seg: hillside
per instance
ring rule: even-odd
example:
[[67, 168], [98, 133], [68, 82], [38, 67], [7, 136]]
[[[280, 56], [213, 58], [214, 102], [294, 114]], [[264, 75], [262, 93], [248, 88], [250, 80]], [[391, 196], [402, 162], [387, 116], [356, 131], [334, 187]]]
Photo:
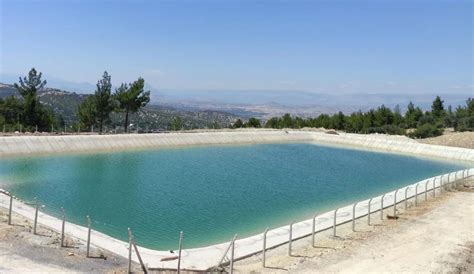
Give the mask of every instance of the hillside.
[[445, 130], [443, 135], [424, 139], [417, 140], [422, 143], [437, 145], [468, 148], [474, 149], [474, 132], [454, 132], [451, 130]]
[[[240, 116], [225, 112], [212, 110], [180, 110], [167, 106], [149, 105], [138, 112], [130, 116], [130, 122], [134, 124], [138, 123], [141, 129], [158, 130], [169, 129], [171, 123], [175, 117], [180, 117], [183, 128], [187, 129], [196, 128], [210, 128], [227, 126]], [[77, 119], [76, 111], [79, 105], [88, 95], [75, 93], [53, 88], [48, 88], [37, 93], [41, 102], [52, 109], [56, 114], [62, 116], [66, 124], [73, 124]], [[10, 96], [15, 96], [19, 97], [19, 95], [13, 86], [0, 83], [0, 98], [4, 98]], [[121, 113], [113, 113], [111, 116], [111, 127], [122, 126], [122, 122], [123, 118]]]

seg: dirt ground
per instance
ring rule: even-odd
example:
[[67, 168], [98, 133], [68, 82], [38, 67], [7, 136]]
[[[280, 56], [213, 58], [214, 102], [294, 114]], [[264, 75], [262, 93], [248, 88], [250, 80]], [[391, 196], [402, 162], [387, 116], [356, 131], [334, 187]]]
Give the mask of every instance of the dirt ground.
[[418, 142], [423, 143], [438, 145], [469, 148], [474, 149], [474, 132], [453, 132], [450, 130], [446, 130], [443, 135], [436, 137], [421, 139], [417, 140]]
[[[356, 221], [356, 232], [352, 232], [350, 224], [338, 228], [338, 238], [333, 238], [330, 231], [318, 235], [315, 242], [315, 249], [311, 245], [311, 239], [307, 238], [293, 243], [292, 256], [288, 256], [288, 245], [283, 246], [267, 252], [266, 267], [262, 267], [261, 255], [257, 255], [241, 261], [237, 262], [235, 266], [236, 272], [245, 273], [324, 273], [333, 272], [351, 273], [410, 272], [459, 273], [474, 273], [473, 257], [474, 247], [474, 179], [455, 191], [445, 192], [440, 196], [437, 191], [437, 198], [433, 200], [431, 193], [427, 202], [423, 202], [417, 207], [413, 207], [413, 200], [409, 204], [409, 210], [404, 212], [403, 205], [399, 205], [397, 209], [401, 208], [398, 220], [388, 220], [380, 221], [380, 213], [373, 214], [372, 219], [373, 225], [367, 226], [367, 218]], [[385, 211], [392, 215], [393, 208]], [[420, 201], [424, 200], [421, 195]]]
[[[86, 258], [86, 249], [85, 244], [66, 237], [65, 244], [69, 247], [60, 248], [60, 234], [54, 232], [39, 226], [37, 229], [37, 235], [33, 234], [32, 222], [18, 215], [13, 214], [12, 219], [12, 226], [8, 225], [8, 217], [6, 208], [0, 207], [0, 273], [10, 273], [41, 272], [45, 273], [56, 272], [119, 273], [126, 273], [128, 268], [128, 262], [126, 259], [98, 249], [92, 248], [90, 252], [91, 258]], [[134, 264], [134, 269], [139, 270], [138, 265]]]

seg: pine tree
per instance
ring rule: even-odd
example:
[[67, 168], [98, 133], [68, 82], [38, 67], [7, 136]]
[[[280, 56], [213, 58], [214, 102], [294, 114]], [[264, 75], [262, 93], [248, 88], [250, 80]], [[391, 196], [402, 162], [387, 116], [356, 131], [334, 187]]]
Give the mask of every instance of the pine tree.
[[97, 84], [97, 88], [95, 92], [96, 116], [99, 127], [100, 133], [102, 133], [103, 124], [109, 119], [109, 116], [112, 111], [114, 107], [113, 100], [111, 93], [112, 86], [111, 81], [111, 76], [105, 71], [101, 80], [99, 80]]
[[29, 72], [27, 77], [19, 78], [19, 84], [15, 83], [14, 86], [23, 98], [24, 99], [23, 106], [23, 114], [22, 112], [23, 123], [27, 126], [35, 127], [37, 125], [41, 127], [48, 127], [52, 119], [46, 111], [42, 107], [37, 96], [37, 92], [42, 90], [48, 82], [45, 80], [41, 81], [42, 73], [38, 73], [34, 67]]
[[446, 113], [444, 109], [443, 103], [444, 103], [439, 96], [436, 96], [435, 100], [433, 101], [432, 108], [431, 106], [433, 116], [438, 119], [443, 117]]
[[96, 107], [96, 100], [95, 96], [90, 95], [92, 96], [89, 96], [79, 105], [77, 113], [79, 120], [79, 121], [83, 127], [88, 128], [91, 130], [93, 125], [96, 124], [96, 118], [97, 114]]
[[117, 89], [114, 95], [115, 99], [117, 100], [119, 105], [119, 109], [125, 112], [125, 117], [124, 126], [125, 132], [127, 132], [129, 117], [129, 112], [137, 112], [140, 108], [145, 106], [149, 103], [150, 99], [150, 91], [144, 91], [144, 78], [140, 78], [134, 82], [129, 85], [123, 84]]

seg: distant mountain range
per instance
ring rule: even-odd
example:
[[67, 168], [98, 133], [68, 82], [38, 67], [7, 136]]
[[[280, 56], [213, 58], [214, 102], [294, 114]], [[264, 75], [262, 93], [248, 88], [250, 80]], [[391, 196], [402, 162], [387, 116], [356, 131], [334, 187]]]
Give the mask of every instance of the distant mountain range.
[[[323, 113], [332, 114], [342, 110], [345, 114], [360, 110], [365, 111], [383, 104], [392, 108], [398, 104], [403, 111], [410, 101], [426, 110], [429, 109], [435, 96], [440, 95], [446, 106], [451, 105], [455, 107], [460, 104], [464, 104], [467, 98], [474, 95], [451, 93], [427, 94], [396, 94], [374, 93], [342, 94], [318, 93], [295, 90], [276, 91], [270, 90], [192, 90], [156, 89], [146, 84], [146, 89], [152, 91], [151, 105], [187, 112], [212, 111], [229, 113], [234, 116], [245, 118], [254, 117], [265, 119], [275, 116], [280, 116], [286, 113], [306, 117], [313, 117]], [[75, 83], [53, 78], [48, 78], [48, 86], [53, 86], [70, 91], [77, 96], [87, 93], [92, 93], [95, 89], [95, 85], [88, 83]], [[18, 82], [18, 78], [2, 74], [2, 81]]]
[[224, 111], [229, 112], [247, 117], [252, 116], [263, 118], [268, 118], [282, 115], [286, 113], [306, 117], [313, 117], [323, 113], [331, 114], [341, 111], [347, 114], [360, 110], [365, 111], [383, 105], [393, 108], [397, 105], [404, 111], [410, 101], [425, 110], [429, 110], [436, 95], [440, 95], [445, 102], [445, 106], [451, 105], [455, 107], [459, 105], [464, 105], [469, 95], [465, 94], [412, 94], [334, 94], [316, 93], [301, 91], [271, 91], [259, 90], [251, 91], [247, 90], [223, 91], [185, 91], [164, 90], [154, 93], [153, 102], [157, 104], [166, 105], [181, 109], [199, 110], [203, 109]]

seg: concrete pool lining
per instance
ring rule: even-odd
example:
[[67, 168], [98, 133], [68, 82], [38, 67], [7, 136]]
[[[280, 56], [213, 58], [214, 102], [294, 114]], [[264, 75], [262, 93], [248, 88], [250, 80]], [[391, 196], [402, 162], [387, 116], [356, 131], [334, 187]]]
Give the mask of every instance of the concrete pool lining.
[[149, 134], [94, 135], [71, 135], [49, 136], [18, 136], [0, 137], [0, 157], [13, 156], [50, 154], [67, 153], [102, 152], [132, 149], [191, 146], [200, 145], [227, 144], [246, 144], [263, 143], [286, 142], [311, 141], [313, 136], [307, 132], [299, 131], [290, 132], [270, 130], [257, 130], [259, 131], [211, 132], [175, 133]]
[[[197, 270], [208, 270], [217, 264], [231, 242], [227, 242], [206, 247], [187, 249], [183, 250], [181, 263], [182, 269]], [[474, 168], [457, 171], [425, 179], [414, 184], [400, 188], [397, 193], [396, 203], [400, 205], [405, 199], [405, 189], [408, 188], [407, 197], [409, 199], [415, 196], [417, 185], [419, 200], [424, 199], [424, 194], [426, 190], [430, 192], [455, 181], [472, 176], [474, 176]], [[119, 240], [97, 231], [93, 230], [90, 243], [95, 246], [112, 252], [124, 257], [128, 257], [128, 243]], [[160, 259], [174, 255], [168, 251], [160, 251], [139, 247], [140, 254], [149, 268], [176, 269], [177, 261], [162, 261]], [[263, 238], [260, 234], [242, 239], [238, 239], [235, 244], [235, 259], [243, 258], [262, 252]], [[289, 225], [269, 230], [267, 236], [267, 249], [273, 248], [288, 243], [289, 239]], [[378, 218], [380, 213], [382, 196], [383, 196], [383, 209], [393, 207], [395, 190], [373, 198], [371, 204], [371, 214], [378, 213], [371, 218]], [[309, 236], [312, 232], [312, 219], [303, 221], [293, 224], [292, 239], [295, 240]], [[334, 210], [318, 215], [316, 219], [315, 231], [319, 232], [333, 227]], [[45, 213], [39, 212], [38, 223], [53, 230], [60, 232], [62, 221]], [[85, 242], [87, 238], [87, 228], [68, 222], [66, 226], [66, 234]], [[35, 209], [18, 200], [13, 203], [13, 212], [34, 220]], [[351, 221], [353, 204], [338, 208], [337, 217], [337, 226]], [[367, 216], [369, 199], [357, 202], [355, 213], [355, 218], [362, 218]], [[8, 208], [9, 204], [9, 197], [5, 195], [0, 195], [0, 206]], [[134, 261], [138, 261], [134, 255]]]
[[201, 132], [181, 133], [145, 134], [101, 135], [25, 136], [18, 136], [0, 137], [0, 157], [74, 153], [91, 153], [153, 148], [213, 145], [256, 144], [260, 143], [309, 142], [337, 146], [343, 146], [360, 149], [437, 158], [441, 159], [474, 162], [474, 150], [472, 149], [440, 146], [420, 143], [403, 136], [377, 135], [379, 134], [363, 135], [346, 133], [332, 134], [321, 132], [290, 130], [273, 130], [262, 129], [258, 130]]
[[[278, 142], [307, 142], [337, 146], [345, 146], [354, 148], [409, 155], [432, 157], [441, 159], [474, 162], [474, 150], [470, 149], [449, 147], [421, 144], [405, 137], [397, 136], [373, 135], [362, 135], [341, 133], [337, 135], [316, 132], [300, 131], [256, 130], [254, 131], [217, 132], [185, 133], [147, 134], [68, 136], [34, 136], [0, 137], [0, 157], [69, 153], [93, 153], [101, 151], [113, 151], [131, 149], [189, 146], [194, 145], [273, 143]], [[184, 269], [205, 270], [216, 265], [229, 245], [228, 242], [210, 246], [184, 250], [181, 264]], [[92, 231], [92, 245], [108, 250], [124, 257], [128, 257], [128, 243], [113, 238], [97, 231]], [[142, 258], [152, 268], [176, 269], [177, 261], [160, 262], [162, 258], [172, 255], [169, 251], [158, 251], [139, 247]], [[235, 258], [246, 257], [262, 251], [262, 234], [237, 240], [235, 247]], [[438, 188], [443, 178], [443, 184], [454, 179], [455, 173], [457, 178], [474, 175], [474, 169], [470, 169], [467, 173], [460, 171], [448, 175], [438, 176], [419, 182], [419, 194], [425, 193], [425, 183], [428, 183], [428, 191], [432, 189], [434, 179]], [[268, 231], [267, 248], [278, 246], [288, 242], [288, 225]], [[293, 225], [293, 240], [311, 234], [312, 220], [301, 221]], [[67, 222], [65, 233], [83, 241], [87, 240], [87, 228]], [[61, 220], [40, 212], [39, 223], [56, 231], [61, 231]], [[332, 228], [333, 210], [319, 215], [316, 231]], [[15, 201], [13, 211], [30, 219], [34, 219], [34, 209], [20, 202]], [[339, 209], [337, 224], [349, 221], [352, 215], [352, 204]], [[367, 200], [359, 202], [356, 211], [356, 218], [367, 216]], [[384, 208], [393, 206], [393, 191], [384, 196]], [[380, 196], [372, 200], [371, 206], [374, 212], [380, 210]], [[0, 194], [0, 206], [8, 207], [8, 197]], [[415, 191], [413, 183], [407, 193], [409, 197], [413, 197]], [[397, 197], [403, 197], [405, 187], [399, 191]]]

